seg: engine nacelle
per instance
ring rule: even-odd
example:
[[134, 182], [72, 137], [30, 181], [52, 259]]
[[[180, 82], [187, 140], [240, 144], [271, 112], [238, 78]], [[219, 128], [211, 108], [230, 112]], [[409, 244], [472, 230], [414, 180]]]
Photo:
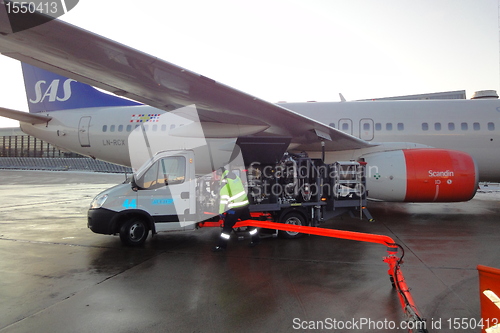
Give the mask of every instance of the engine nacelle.
[[477, 165], [470, 155], [463, 152], [440, 149], [414, 149], [380, 152], [368, 154], [363, 157], [367, 164], [366, 173], [368, 196], [372, 199], [387, 201], [426, 202], [450, 202], [467, 201], [473, 198], [478, 186], [478, 174]]

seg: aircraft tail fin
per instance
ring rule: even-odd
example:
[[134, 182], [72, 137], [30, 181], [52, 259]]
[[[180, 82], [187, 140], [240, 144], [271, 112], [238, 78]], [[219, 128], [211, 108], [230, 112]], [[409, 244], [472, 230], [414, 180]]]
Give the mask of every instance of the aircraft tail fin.
[[22, 67], [29, 109], [29, 113], [35, 113], [53, 111], [96, 107], [117, 106], [125, 106], [140, 105], [140, 103], [116, 96], [104, 93], [89, 85], [53, 73], [22, 62]]

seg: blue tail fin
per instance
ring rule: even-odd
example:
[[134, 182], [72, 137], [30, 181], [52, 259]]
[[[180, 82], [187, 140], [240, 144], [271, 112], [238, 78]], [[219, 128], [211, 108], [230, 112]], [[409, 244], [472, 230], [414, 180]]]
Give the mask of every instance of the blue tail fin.
[[123, 106], [140, 105], [140, 103], [104, 93], [99, 91], [93, 87], [33, 66], [22, 62], [23, 73], [29, 108], [29, 113], [36, 113], [46, 111], [53, 111], [84, 108], [114, 106]]

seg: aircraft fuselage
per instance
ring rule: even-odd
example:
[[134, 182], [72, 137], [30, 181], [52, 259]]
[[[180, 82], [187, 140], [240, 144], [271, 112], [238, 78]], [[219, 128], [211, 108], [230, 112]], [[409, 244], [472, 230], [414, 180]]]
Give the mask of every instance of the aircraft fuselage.
[[[500, 121], [500, 100], [443, 100], [421, 101], [381, 101], [310, 103], [287, 103], [282, 106], [329, 125], [373, 144], [384, 143], [373, 148], [326, 152], [326, 162], [355, 159], [369, 152], [425, 146], [463, 151], [472, 156], [478, 165], [480, 181], [500, 181], [499, 157], [500, 153], [499, 137]], [[122, 165], [130, 165], [127, 137], [138, 124], [138, 115], [162, 114], [164, 111], [148, 106], [134, 106], [79, 109], [47, 113], [54, 118], [46, 124], [33, 125], [25, 123], [21, 124], [23, 131], [56, 145], [79, 153]], [[162, 127], [146, 121], [146, 131], [166, 131], [172, 128]], [[310, 156], [321, 156], [321, 151], [311, 151]]]

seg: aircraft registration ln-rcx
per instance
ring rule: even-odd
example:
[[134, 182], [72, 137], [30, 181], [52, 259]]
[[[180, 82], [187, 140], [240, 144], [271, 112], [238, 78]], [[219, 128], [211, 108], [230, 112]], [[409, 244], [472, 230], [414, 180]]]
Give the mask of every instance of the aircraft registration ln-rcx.
[[[388, 201], [437, 202], [467, 201], [474, 196], [479, 181], [500, 181], [498, 130], [500, 123], [500, 102], [495, 100], [372, 101], [352, 102], [274, 104], [260, 99], [183, 68], [56, 19], [33, 27], [33, 22], [40, 22], [39, 14], [9, 15], [0, 4], [0, 53], [22, 62], [30, 113], [1, 108], [0, 116], [19, 120], [24, 132], [56, 145], [81, 154], [123, 165], [131, 165], [127, 138], [138, 121], [149, 125], [148, 131], [177, 132], [182, 124], [155, 126], [155, 117], [188, 105], [195, 105], [207, 140], [233, 140], [238, 137], [263, 137], [290, 138], [288, 152], [307, 152], [310, 157], [324, 157], [326, 163], [352, 160], [365, 161], [368, 167], [367, 186], [370, 198]], [[92, 87], [97, 87], [115, 95], [107, 94]]]

